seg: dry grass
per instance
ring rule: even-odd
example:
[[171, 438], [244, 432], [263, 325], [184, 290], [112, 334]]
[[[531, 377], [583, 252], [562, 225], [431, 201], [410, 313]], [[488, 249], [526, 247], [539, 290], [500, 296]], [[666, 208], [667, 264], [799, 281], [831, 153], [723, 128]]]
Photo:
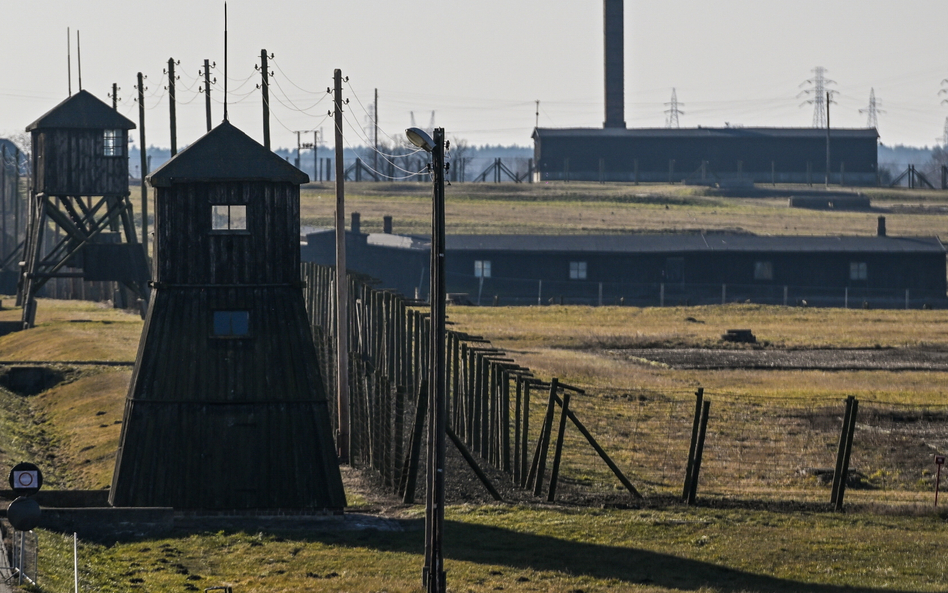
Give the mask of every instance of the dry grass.
[[[683, 186], [573, 183], [526, 184], [453, 184], [446, 192], [446, 221], [448, 234], [531, 234], [726, 231], [773, 235], [866, 235], [875, 233], [877, 216], [886, 215], [889, 234], [940, 236], [948, 224], [948, 191], [926, 192], [892, 189], [866, 190], [873, 199], [874, 209], [868, 212], [820, 211], [787, 208], [786, 198], [728, 198], [704, 196], [704, 189]], [[362, 213], [362, 228], [368, 232], [381, 232], [383, 215], [394, 216], [394, 232], [404, 234], [430, 234], [430, 186], [426, 183], [379, 184], [364, 182], [347, 184], [346, 211]], [[302, 190], [301, 213], [304, 226], [333, 226], [335, 200], [333, 184], [311, 184]]]

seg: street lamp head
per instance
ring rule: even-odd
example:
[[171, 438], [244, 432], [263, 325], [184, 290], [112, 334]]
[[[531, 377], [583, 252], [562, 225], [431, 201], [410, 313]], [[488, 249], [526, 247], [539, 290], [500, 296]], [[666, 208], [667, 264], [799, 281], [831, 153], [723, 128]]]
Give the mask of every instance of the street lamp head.
[[434, 142], [430, 136], [423, 130], [417, 127], [414, 127], [406, 129], [406, 134], [410, 142], [414, 145], [428, 152], [432, 152], [434, 148]]

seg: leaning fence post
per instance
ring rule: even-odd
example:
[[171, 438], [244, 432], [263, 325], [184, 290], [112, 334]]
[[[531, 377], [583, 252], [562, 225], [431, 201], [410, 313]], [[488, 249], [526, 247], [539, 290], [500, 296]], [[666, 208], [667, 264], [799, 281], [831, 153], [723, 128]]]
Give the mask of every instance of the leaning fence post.
[[710, 401], [703, 401], [700, 424], [692, 473], [692, 478], [690, 482], [690, 490], [688, 494], [688, 505], [695, 505], [697, 489], [699, 478], [708, 421], [709, 415]]
[[412, 431], [410, 446], [408, 453], [408, 458], [403, 466], [401, 485], [403, 485], [403, 502], [407, 504], [413, 504], [414, 500], [419, 462], [428, 402], [428, 388], [427, 379], [422, 379], [420, 384], [416, 414]]
[[534, 495], [537, 496], [541, 495], [548, 447], [550, 442], [555, 403], [555, 399], [558, 388], [558, 379], [552, 378], [550, 386], [550, 396], [547, 411], [538, 441], [530, 474], [532, 484], [534, 488]]
[[703, 388], [698, 388], [695, 394], [696, 398], [690, 446], [687, 461], [686, 472], [681, 500], [686, 503], [689, 495], [693, 471], [695, 454], [700, 424], [703, 396]]
[[569, 410], [570, 392], [565, 390], [562, 400], [562, 411], [559, 424], [557, 441], [554, 455], [547, 500], [552, 503], [555, 499], [555, 495], [558, 479], [564, 439], [567, 418]]
[[833, 481], [830, 504], [836, 505], [839, 496], [840, 482], [846, 478], [842, 475], [843, 467], [843, 460], [845, 455], [846, 443], [848, 428], [852, 414], [852, 403], [856, 398], [849, 395], [845, 401], [845, 410], [839, 438], [835, 467], [833, 477]]
[[858, 409], [858, 400], [853, 397], [852, 406], [852, 411], [850, 415], [849, 422], [846, 432], [846, 443], [843, 460], [843, 464], [835, 506], [835, 511], [842, 511], [848, 473], [853, 443], [856, 420]]

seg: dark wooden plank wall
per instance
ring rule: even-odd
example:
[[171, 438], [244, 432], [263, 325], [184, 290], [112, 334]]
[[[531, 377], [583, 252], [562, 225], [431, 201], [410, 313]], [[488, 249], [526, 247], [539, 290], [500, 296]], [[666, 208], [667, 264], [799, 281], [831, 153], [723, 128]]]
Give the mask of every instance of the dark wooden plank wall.
[[[180, 508], [341, 508], [346, 505], [330, 430], [329, 412], [312, 334], [308, 325], [300, 288], [165, 288], [156, 290], [149, 312], [130, 389], [111, 497], [116, 506], [172, 506]], [[251, 334], [247, 339], [209, 338], [214, 309], [249, 309]]]
[[104, 156], [103, 130], [87, 129], [39, 129], [32, 131], [34, 183], [34, 193], [44, 193], [48, 195], [91, 196], [114, 195], [127, 195], [129, 177], [127, 148], [127, 130], [120, 130], [123, 153], [116, 156]]
[[[295, 284], [299, 282], [299, 187], [290, 183], [252, 182], [233, 182], [229, 183], [192, 183], [166, 188], [157, 188], [155, 250], [158, 283], [174, 284]], [[211, 231], [211, 205], [247, 205], [247, 232]]]

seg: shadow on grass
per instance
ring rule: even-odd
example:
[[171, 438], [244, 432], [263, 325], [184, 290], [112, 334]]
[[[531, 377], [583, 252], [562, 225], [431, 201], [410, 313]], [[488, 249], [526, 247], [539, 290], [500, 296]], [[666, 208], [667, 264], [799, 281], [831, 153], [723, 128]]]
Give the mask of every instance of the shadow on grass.
[[705, 586], [724, 593], [751, 592], [823, 592], [882, 591], [883, 589], [860, 589], [849, 586], [822, 585], [783, 579], [741, 571], [706, 562], [638, 549], [568, 541], [546, 536], [518, 532], [496, 527], [450, 522], [445, 528], [446, 539], [445, 550], [446, 559], [507, 566], [514, 568], [542, 571], [557, 571], [603, 579], [615, 579], [631, 584], [645, 584], [679, 590], [695, 590]]
[[[566, 573], [572, 575], [583, 575], [604, 580], [615, 580], [632, 585], [646, 585], [686, 591], [709, 587], [721, 593], [794, 592], [837, 593], [859, 591], [873, 592], [878, 591], [909, 593], [907, 589], [856, 587], [848, 585], [817, 584], [768, 576], [725, 567], [717, 564], [634, 548], [603, 545], [572, 541], [496, 527], [449, 521], [445, 525], [446, 538], [444, 548], [450, 584], [450, 561], [460, 561], [483, 565], [504, 566], [517, 570]], [[406, 531], [382, 531], [374, 529], [351, 531], [335, 529], [325, 524], [286, 530], [263, 529], [287, 539], [419, 555], [423, 555], [423, 522], [419, 520], [399, 521]], [[246, 531], [249, 526], [237, 529], [231, 525], [224, 531]], [[185, 531], [190, 534], [203, 529]]]

